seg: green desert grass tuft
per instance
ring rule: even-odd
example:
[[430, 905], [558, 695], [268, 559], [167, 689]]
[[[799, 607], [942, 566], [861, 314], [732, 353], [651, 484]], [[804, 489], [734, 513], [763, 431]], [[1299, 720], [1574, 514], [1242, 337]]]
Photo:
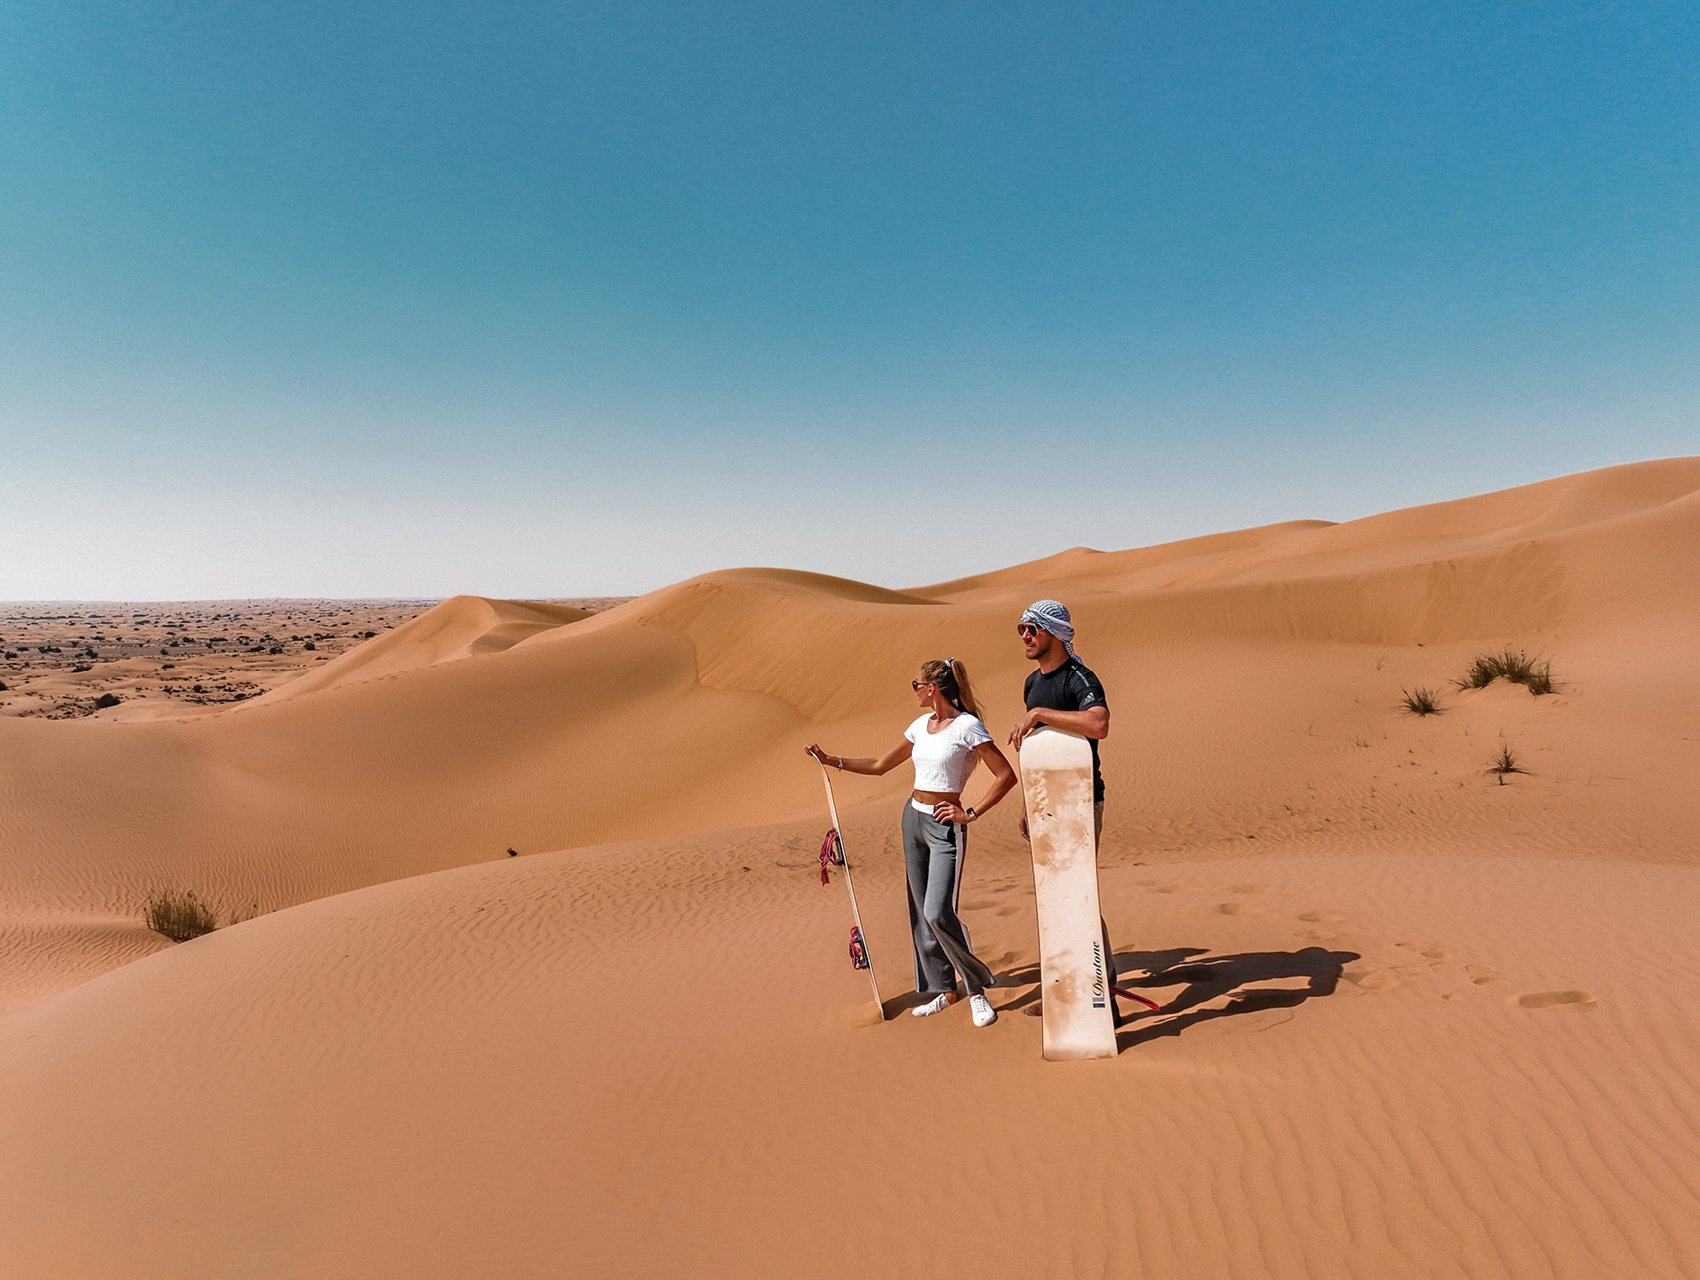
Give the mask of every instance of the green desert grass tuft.
[[215, 912], [192, 890], [182, 891], [165, 890], [156, 893], [147, 903], [146, 920], [149, 928], [176, 942], [183, 942], [214, 931], [218, 927]]
[[1402, 690], [1402, 704], [1407, 714], [1423, 716], [1443, 713], [1439, 704], [1437, 691], [1427, 687], [1419, 687], [1414, 690]]

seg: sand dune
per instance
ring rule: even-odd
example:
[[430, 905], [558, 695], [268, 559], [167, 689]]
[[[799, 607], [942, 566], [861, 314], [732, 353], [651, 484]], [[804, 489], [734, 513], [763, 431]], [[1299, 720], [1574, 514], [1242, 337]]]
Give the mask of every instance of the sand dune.
[[[1700, 981], [1689, 933], [1700, 880], [1700, 691], [1690, 637], [1700, 585], [1700, 458], [1621, 467], [1343, 524], [1296, 522], [1127, 552], [1075, 550], [997, 572], [901, 592], [782, 569], [712, 573], [598, 613], [459, 597], [259, 698], [190, 721], [0, 720], [0, 1004], [0, 1252], [21, 1275], [909, 1275], [1668, 1277], [1700, 1274], [1699, 1020], [1681, 996]], [[1133, 1022], [1115, 1063], [1059, 1066], [1038, 1059], [1031, 884], [1009, 807], [975, 828], [964, 914], [1006, 983], [1001, 1022], [981, 1033], [960, 1017], [875, 1024], [843, 955], [844, 901], [811, 873], [823, 819], [805, 741], [872, 753], [898, 737], [918, 661], [954, 653], [972, 667], [996, 731], [1016, 716], [1025, 668], [1012, 629], [1021, 605], [1054, 593], [1074, 608], [1083, 652], [1112, 693], [1103, 896], [1124, 962], [1170, 1011]], [[906, 778], [840, 783], [876, 958], [894, 992], [907, 971], [894, 815]], [[162, 886], [190, 887], [253, 920], [177, 948], [143, 929], [140, 903]], [[1451, 686], [1475, 654], [1507, 645], [1550, 658], [1559, 692]], [[1437, 688], [1444, 715], [1403, 715], [1400, 693]], [[1527, 772], [1486, 772], [1503, 745]]]
[[462, 595], [452, 598], [369, 643], [299, 677], [269, 695], [276, 700], [504, 650], [533, 636], [592, 616], [588, 611], [561, 604], [500, 601]]

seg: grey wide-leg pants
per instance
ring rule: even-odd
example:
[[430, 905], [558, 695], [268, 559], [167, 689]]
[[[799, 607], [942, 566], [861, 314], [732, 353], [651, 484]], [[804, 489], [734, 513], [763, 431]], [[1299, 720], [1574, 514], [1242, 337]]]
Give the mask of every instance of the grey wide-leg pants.
[[909, 913], [912, 930], [917, 991], [931, 995], [955, 990], [959, 970], [969, 995], [977, 995], [996, 982], [988, 967], [973, 954], [967, 932], [957, 914], [961, 876], [967, 845], [965, 825], [944, 823], [917, 810], [908, 798], [903, 803], [902, 827], [907, 876]]

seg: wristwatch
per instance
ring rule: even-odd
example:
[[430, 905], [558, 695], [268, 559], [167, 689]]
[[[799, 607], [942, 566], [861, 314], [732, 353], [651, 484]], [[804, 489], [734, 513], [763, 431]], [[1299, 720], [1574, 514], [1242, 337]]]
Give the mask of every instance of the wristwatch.
[[977, 816], [977, 812], [972, 806], [964, 810], [967, 821], [973, 821]]

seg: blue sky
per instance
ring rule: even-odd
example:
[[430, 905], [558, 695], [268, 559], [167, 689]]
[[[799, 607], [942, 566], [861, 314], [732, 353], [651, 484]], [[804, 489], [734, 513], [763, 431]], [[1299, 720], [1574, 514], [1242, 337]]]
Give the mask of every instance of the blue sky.
[[1691, 4], [649, 4], [55, 3], [0, 9], [0, 598], [175, 598], [268, 595], [624, 594], [733, 564], [779, 564], [905, 586], [1034, 558], [1073, 544], [1122, 547], [1290, 518], [1342, 519], [1634, 459], [1700, 453], [1700, 12]]

